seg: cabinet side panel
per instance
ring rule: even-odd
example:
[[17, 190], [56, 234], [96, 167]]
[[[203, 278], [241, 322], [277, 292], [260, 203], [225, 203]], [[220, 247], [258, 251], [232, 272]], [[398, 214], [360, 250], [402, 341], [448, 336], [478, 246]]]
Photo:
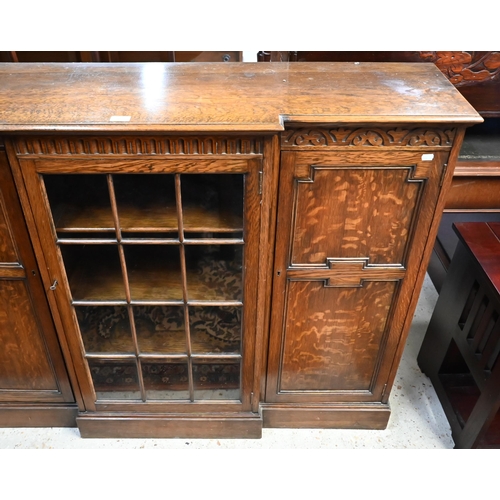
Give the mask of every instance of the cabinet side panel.
[[369, 390], [379, 356], [389, 313], [397, 285], [397, 282], [369, 282], [360, 287], [327, 287], [323, 282], [292, 281], [289, 284], [283, 355], [280, 391], [326, 390], [330, 391], [343, 390]]

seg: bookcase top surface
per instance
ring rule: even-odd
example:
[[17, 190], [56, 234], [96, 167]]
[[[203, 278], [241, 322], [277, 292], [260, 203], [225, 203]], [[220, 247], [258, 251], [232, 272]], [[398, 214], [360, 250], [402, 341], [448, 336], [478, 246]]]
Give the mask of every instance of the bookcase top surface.
[[429, 63], [328, 63], [267, 63], [50, 63], [0, 64], [0, 132], [26, 131], [185, 132], [276, 132], [284, 129], [287, 124], [354, 123], [361, 124], [382, 123], [473, 124], [483, 121], [481, 117], [437, 68]]

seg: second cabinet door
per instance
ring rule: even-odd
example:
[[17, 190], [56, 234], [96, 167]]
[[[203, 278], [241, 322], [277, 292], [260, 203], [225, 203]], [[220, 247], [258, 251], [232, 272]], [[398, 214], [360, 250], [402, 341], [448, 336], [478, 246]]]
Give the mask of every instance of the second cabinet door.
[[448, 153], [424, 154], [416, 152], [391, 151], [380, 153], [350, 152], [345, 151], [315, 153], [301, 152], [282, 152], [275, 270], [266, 402], [346, 402], [381, 401], [405, 320], [439, 193], [439, 184]]
[[170, 159], [113, 160], [101, 161], [52, 159], [24, 160], [21, 166], [49, 266], [52, 284], [73, 354], [87, 411], [175, 411], [249, 411], [252, 386], [256, 308], [256, 272], [259, 256], [259, 173], [262, 162], [258, 159]]
[[[10, 410], [15, 410], [16, 405], [29, 405], [46, 404], [37, 418], [20, 415], [19, 420], [30, 425], [39, 425], [37, 419], [43, 414], [48, 415], [50, 420], [41, 419], [45, 424], [62, 425], [74, 425], [74, 415], [70, 404], [66, 407], [59, 406], [61, 403], [74, 403], [74, 398], [54, 327], [35, 260], [10, 169], [5, 153], [0, 145], [0, 422], [11, 425], [9, 411], [1, 412], [11, 405]], [[20, 421], [15, 421], [13, 425], [19, 425]], [[66, 412], [68, 418], [62, 415]], [[59, 418], [63, 418], [63, 424]]]

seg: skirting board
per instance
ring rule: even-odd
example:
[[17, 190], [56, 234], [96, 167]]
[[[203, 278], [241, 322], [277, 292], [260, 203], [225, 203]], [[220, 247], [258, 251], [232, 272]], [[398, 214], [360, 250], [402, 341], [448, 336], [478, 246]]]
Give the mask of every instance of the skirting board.
[[204, 417], [174, 416], [169, 417], [146, 415], [128, 416], [93, 414], [81, 414], [77, 418], [77, 424], [82, 438], [190, 438], [213, 439], [238, 438], [259, 439], [262, 435], [262, 428], [263, 424], [262, 417], [258, 415], [247, 417]]
[[379, 404], [371, 406], [364, 406], [359, 408], [335, 406], [307, 407], [294, 404], [286, 405], [282, 403], [275, 405], [266, 403], [261, 406], [264, 428], [299, 428], [362, 429], [381, 430], [387, 427], [391, 411], [389, 405]]
[[56, 407], [52, 406], [20, 405], [14, 406], [0, 406], [0, 427], [4, 428], [39, 427], [76, 427], [76, 419], [78, 412], [76, 405], [72, 406], [64, 406]]

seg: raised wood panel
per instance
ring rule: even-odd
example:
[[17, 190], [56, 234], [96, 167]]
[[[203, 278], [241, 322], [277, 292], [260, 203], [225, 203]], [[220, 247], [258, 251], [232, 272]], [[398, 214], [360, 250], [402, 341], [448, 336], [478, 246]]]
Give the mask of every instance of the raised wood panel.
[[403, 263], [416, 205], [422, 183], [408, 178], [412, 175], [411, 168], [386, 169], [356, 168], [324, 168], [312, 167], [311, 179], [297, 181], [295, 192], [295, 219], [293, 233], [291, 264], [325, 264], [327, 258], [369, 258], [369, 264], [399, 264]]
[[[0, 264], [0, 401], [5, 404], [12, 403], [28, 404], [73, 402], [74, 398], [48, 307], [36, 264], [9, 166], [4, 151], [0, 151], [0, 196], [4, 231], [0, 235], [3, 242], [7, 241], [10, 256], [14, 262]], [[59, 418], [54, 415], [54, 422], [59, 422]]]
[[3, 197], [0, 191], [0, 263], [17, 263], [19, 260], [12, 236], [11, 229], [7, 219]]
[[34, 313], [24, 281], [0, 281], [0, 343], [2, 347], [0, 351], [0, 388], [6, 390], [44, 390], [59, 391], [47, 354], [45, 346], [35, 319]]
[[387, 387], [394, 372], [391, 366], [410, 323], [409, 305], [415, 303], [413, 292], [423, 256], [430, 244], [428, 238], [448, 157], [447, 151], [405, 151], [380, 148], [370, 152], [365, 150], [321, 151], [322, 145], [314, 151], [282, 152], [272, 316], [266, 394], [266, 403], [309, 404], [317, 403], [344, 404], [351, 402], [386, 402]]
[[368, 282], [363, 287], [343, 288], [325, 286], [323, 282], [291, 281], [288, 285], [287, 295], [285, 333], [283, 344], [283, 358], [279, 391], [334, 391], [338, 390], [369, 391], [380, 351], [389, 313], [397, 286], [397, 282]]

